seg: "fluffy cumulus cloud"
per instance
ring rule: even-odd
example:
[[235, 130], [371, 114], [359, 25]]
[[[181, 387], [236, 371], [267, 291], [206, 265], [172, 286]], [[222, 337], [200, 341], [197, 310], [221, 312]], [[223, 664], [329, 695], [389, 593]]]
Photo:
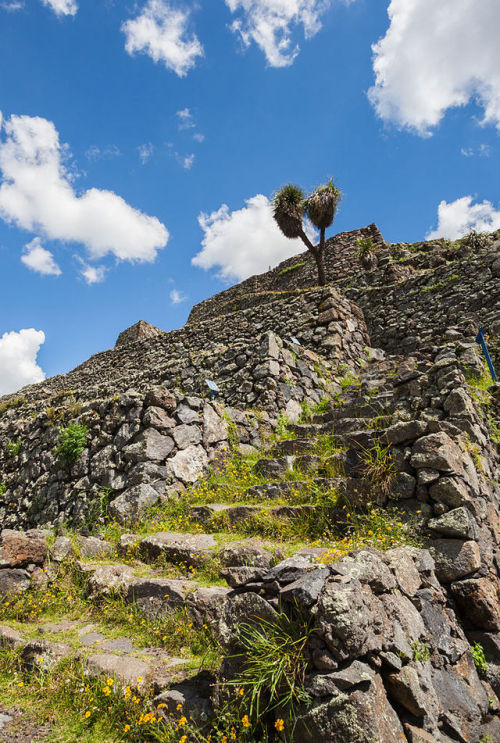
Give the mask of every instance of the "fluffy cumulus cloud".
[[446, 238], [452, 240], [458, 239], [474, 230], [478, 232], [489, 232], [500, 229], [500, 209], [496, 209], [490, 201], [485, 200], [480, 203], [473, 203], [473, 196], [465, 196], [452, 202], [441, 201], [438, 207], [438, 226], [427, 234], [427, 239]]
[[126, 36], [126, 51], [132, 55], [138, 51], [148, 55], [156, 62], [163, 62], [167, 68], [173, 71], [180, 77], [184, 77], [190, 69], [196, 65], [197, 58], [203, 56], [203, 48], [196, 35], [188, 33], [188, 25], [190, 14], [189, 9], [182, 9], [174, 6], [165, 0], [149, 0], [136, 18], [126, 21], [121, 27]]
[[28, 384], [39, 382], [45, 379], [45, 374], [37, 363], [37, 355], [40, 347], [45, 341], [45, 332], [32, 329], [23, 329], [18, 332], [6, 332], [0, 338], [0, 395], [9, 394]]
[[51, 275], [58, 276], [62, 273], [60, 268], [55, 261], [52, 253], [43, 247], [40, 238], [37, 237], [27, 244], [21, 257], [21, 261], [30, 269], [42, 275]]
[[[201, 250], [192, 260], [192, 264], [207, 270], [215, 267], [219, 268], [218, 277], [227, 280], [242, 280], [254, 274], [260, 273], [287, 258], [304, 251], [306, 246], [299, 239], [291, 240], [282, 235], [273, 219], [270, 201], [266, 196], [259, 194], [247, 200], [244, 208], [231, 212], [226, 204], [210, 214], [200, 214], [198, 221], [204, 233]], [[309, 238], [314, 239], [314, 231], [308, 229]]]
[[[301, 25], [306, 39], [313, 37], [321, 28], [321, 17], [331, 5], [332, 0], [224, 0], [232, 13], [238, 14], [230, 28], [239, 35], [246, 48], [254, 41], [264, 53], [268, 64], [273, 67], [283, 67], [291, 65], [299, 52], [299, 47], [292, 39], [294, 28]], [[347, 3], [352, 0], [343, 0]]]
[[81, 274], [87, 284], [92, 285], [92, 284], [101, 283], [104, 281], [106, 273], [106, 267], [102, 266], [95, 266], [87, 264], [85, 261], [80, 260], [81, 268]]
[[75, 193], [64, 159], [66, 148], [60, 144], [58, 134], [53, 123], [42, 118], [23, 116], [13, 116], [2, 124], [6, 136], [0, 140], [0, 169], [3, 179], [0, 189], [0, 217], [6, 221], [50, 239], [80, 243], [86, 247], [90, 259], [100, 259], [109, 254], [120, 260], [135, 261], [154, 261], [159, 250], [166, 245], [169, 235], [165, 227], [157, 218], [146, 215], [128, 205], [121, 197], [110, 191], [92, 188], [79, 195]]
[[43, 4], [49, 7], [59, 16], [68, 15], [72, 16], [76, 14], [78, 10], [78, 3], [74, 0], [42, 0]]
[[494, 0], [391, 0], [388, 11], [390, 22], [386, 35], [373, 46], [374, 58], [375, 85], [369, 90], [369, 96], [379, 116], [383, 119], [414, 130], [422, 135], [428, 134], [440, 121], [448, 108], [464, 105], [475, 99], [484, 110], [483, 122], [494, 124], [500, 129], [500, 56], [498, 52], [498, 28], [500, 24], [500, 2]]

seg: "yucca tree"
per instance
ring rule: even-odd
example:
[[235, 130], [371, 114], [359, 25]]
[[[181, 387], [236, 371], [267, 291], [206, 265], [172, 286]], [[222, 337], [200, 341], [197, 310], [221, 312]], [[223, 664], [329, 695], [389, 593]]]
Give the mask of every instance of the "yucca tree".
[[342, 197], [342, 193], [334, 184], [331, 177], [327, 184], [323, 184], [317, 187], [311, 196], [306, 200], [305, 207], [305, 211], [310, 220], [315, 227], [320, 230], [320, 240], [319, 245], [315, 246], [315, 258], [318, 270], [319, 280], [320, 285], [326, 285], [326, 277], [324, 263], [325, 231], [333, 222], [338, 205]]
[[[325, 233], [326, 228], [332, 224], [337, 206], [341, 196], [340, 190], [336, 188], [330, 178], [328, 184], [319, 186], [309, 198], [305, 198], [305, 194], [301, 188], [292, 184], [288, 184], [280, 189], [275, 195], [273, 201], [273, 216], [283, 234], [290, 239], [300, 238], [314, 257], [317, 266], [319, 283], [322, 287], [327, 283], [324, 265], [324, 255]], [[310, 220], [320, 231], [320, 245], [314, 246], [304, 231], [303, 220], [306, 211]]]

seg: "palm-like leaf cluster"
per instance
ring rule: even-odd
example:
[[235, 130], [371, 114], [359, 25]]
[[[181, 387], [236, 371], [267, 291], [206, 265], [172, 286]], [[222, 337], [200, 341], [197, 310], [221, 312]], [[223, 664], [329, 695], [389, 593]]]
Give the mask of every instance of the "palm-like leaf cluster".
[[[342, 193], [334, 184], [330, 177], [328, 183], [318, 186], [310, 196], [306, 198], [303, 189], [293, 184], [287, 184], [275, 193], [273, 200], [273, 216], [281, 232], [290, 239], [300, 238], [314, 257], [317, 265], [320, 286], [326, 284], [326, 278], [324, 264], [325, 231], [333, 222], [338, 205], [342, 197]], [[306, 214], [314, 226], [320, 230], [320, 245], [314, 246], [304, 231], [303, 219]]]

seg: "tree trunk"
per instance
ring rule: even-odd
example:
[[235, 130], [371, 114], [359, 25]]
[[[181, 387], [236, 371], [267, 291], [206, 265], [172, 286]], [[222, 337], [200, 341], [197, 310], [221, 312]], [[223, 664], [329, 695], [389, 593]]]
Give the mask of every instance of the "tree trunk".
[[324, 253], [325, 229], [323, 228], [320, 232], [320, 244], [315, 247], [303, 230], [300, 236], [309, 251], [313, 256], [317, 265], [319, 285], [324, 287], [327, 283], [324, 262]]

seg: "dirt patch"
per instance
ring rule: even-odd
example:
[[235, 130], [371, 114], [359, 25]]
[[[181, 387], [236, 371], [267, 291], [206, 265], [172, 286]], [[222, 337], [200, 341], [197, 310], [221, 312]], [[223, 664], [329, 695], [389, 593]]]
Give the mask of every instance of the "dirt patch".
[[0, 708], [0, 743], [34, 743], [46, 741], [50, 732], [50, 726], [45, 724], [41, 725], [24, 713], [15, 708], [6, 709]]

